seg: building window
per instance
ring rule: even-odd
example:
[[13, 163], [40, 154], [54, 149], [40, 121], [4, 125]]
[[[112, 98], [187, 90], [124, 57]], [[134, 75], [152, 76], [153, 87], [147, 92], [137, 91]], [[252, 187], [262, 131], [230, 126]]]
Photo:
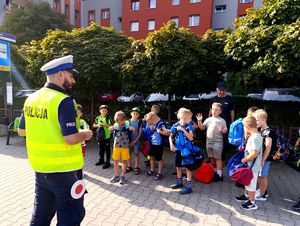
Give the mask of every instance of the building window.
[[201, 0], [190, 0], [190, 3], [196, 3], [201, 2]]
[[80, 19], [80, 11], [76, 10], [75, 11], [75, 19]]
[[172, 0], [172, 5], [179, 5], [180, 4], [180, 0]]
[[65, 14], [67, 17], [68, 18], [70, 14], [69, 7], [70, 6], [66, 4], [65, 7]]
[[193, 15], [189, 16], [189, 25], [190, 27], [195, 26], [199, 26], [200, 22], [200, 15]]
[[133, 21], [135, 22], [131, 22], [131, 30], [130, 28], [131, 32], [135, 32], [139, 31], [139, 22], [137, 21]]
[[240, 3], [251, 3], [253, 1], [251, 0], [240, 0]]
[[138, 0], [132, 0], [131, 3], [131, 10], [136, 11], [140, 9], [140, 1]]
[[219, 5], [215, 6], [215, 13], [222, 13], [226, 11], [226, 5]]
[[179, 25], [179, 18], [177, 17], [173, 17], [170, 19], [176, 23], [176, 26], [178, 29]]
[[149, 8], [154, 9], [152, 8], [156, 8], [156, 0], [149, 0]]
[[148, 30], [155, 30], [155, 20], [148, 20]]
[[95, 21], [95, 11], [89, 11], [88, 14], [88, 21], [89, 25], [90, 25], [92, 21]]
[[103, 9], [102, 12], [102, 19], [109, 19], [110, 17], [110, 9]]
[[54, 0], [53, 3], [53, 8], [57, 10], [59, 9], [60, 1], [58, 0]]

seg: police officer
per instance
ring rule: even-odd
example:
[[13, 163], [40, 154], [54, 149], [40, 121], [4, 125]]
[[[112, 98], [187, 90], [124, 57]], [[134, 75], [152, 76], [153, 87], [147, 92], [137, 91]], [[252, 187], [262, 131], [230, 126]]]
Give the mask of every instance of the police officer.
[[32, 167], [35, 172], [35, 194], [34, 209], [30, 225], [50, 225], [52, 219], [57, 211], [57, 225], [70, 226], [80, 225], [85, 215], [85, 210], [83, 204], [83, 196], [85, 192], [84, 184], [82, 180], [82, 170], [84, 163], [81, 147], [81, 141], [88, 140], [92, 137], [92, 131], [86, 130], [79, 132], [79, 120], [76, 115], [76, 103], [68, 92], [75, 83], [73, 75], [80, 74], [73, 67], [73, 56], [69, 55], [51, 61], [44, 65], [41, 69], [47, 75], [47, 82], [45, 86], [28, 97], [25, 102], [18, 132], [20, 136], [26, 136], [26, 143], [28, 154], [28, 158]]

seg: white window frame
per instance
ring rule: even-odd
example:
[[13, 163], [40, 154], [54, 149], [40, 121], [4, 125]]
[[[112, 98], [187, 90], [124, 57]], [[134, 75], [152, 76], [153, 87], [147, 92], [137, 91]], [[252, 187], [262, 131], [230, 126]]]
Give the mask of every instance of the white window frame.
[[177, 29], [179, 26], [179, 17], [177, 16], [173, 17], [171, 17], [171, 21], [174, 21], [176, 24]]
[[[189, 18], [189, 27], [195, 27], [200, 25], [200, 15], [190, 15]], [[197, 17], [198, 19], [198, 23], [195, 22], [197, 22], [196, 19]]]
[[149, 21], [148, 19], [148, 30], [151, 31], [155, 30], [155, 20], [154, 19], [150, 19]]
[[131, 9], [132, 11], [136, 11], [140, 10], [140, 1], [138, 0], [132, 0], [131, 3]]
[[172, 0], [172, 5], [180, 5], [180, 0]]
[[110, 17], [110, 9], [103, 9], [102, 12], [102, 19], [109, 19]]
[[152, 9], [156, 8], [156, 4], [157, 4], [156, 0], [149, 0], [149, 8]]
[[201, 0], [190, 0], [190, 3], [197, 3], [201, 2]]
[[[223, 5], [216, 5], [215, 8], [215, 13], [222, 13], [226, 11], [227, 7], [227, 5], [225, 4]], [[217, 10], [217, 7], [220, 7], [220, 10]]]
[[130, 31], [133, 32], [138, 32], [139, 30], [139, 21], [132, 21], [130, 24]]
[[243, 3], [241, 4], [246, 3], [250, 3], [254, 0], [240, 0], [240, 3]]

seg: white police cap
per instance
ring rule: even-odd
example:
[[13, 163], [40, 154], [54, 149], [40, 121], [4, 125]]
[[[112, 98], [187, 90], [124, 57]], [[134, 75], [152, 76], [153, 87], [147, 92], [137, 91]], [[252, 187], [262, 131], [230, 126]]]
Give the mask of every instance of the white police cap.
[[69, 55], [59, 58], [55, 59], [47, 63], [41, 67], [41, 71], [45, 72], [45, 75], [51, 75], [56, 73], [60, 71], [69, 71], [74, 74], [79, 74], [79, 72], [75, 69], [73, 67], [73, 55]]

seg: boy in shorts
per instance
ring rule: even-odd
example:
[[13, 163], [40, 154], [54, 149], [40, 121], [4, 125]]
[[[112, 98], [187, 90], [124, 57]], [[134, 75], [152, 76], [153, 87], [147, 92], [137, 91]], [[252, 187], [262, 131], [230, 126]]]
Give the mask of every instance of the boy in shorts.
[[[170, 132], [169, 131], [166, 127], [164, 122], [163, 122], [155, 113], [151, 112], [147, 114], [146, 119], [147, 123], [151, 124], [150, 125], [151, 136], [150, 137], [150, 168], [146, 173], [147, 176], [149, 176], [156, 175], [153, 179], [158, 180], [162, 179], [162, 173], [163, 163], [162, 159], [163, 153], [162, 136], [169, 136]], [[158, 163], [158, 173], [155, 175], [154, 168], [155, 166], [155, 159]]]
[[261, 109], [260, 109], [256, 111], [255, 112], [253, 116], [256, 118], [258, 128], [260, 128], [260, 132], [263, 138], [263, 149], [262, 160], [261, 165], [262, 165], [258, 178], [258, 185], [259, 189], [256, 193], [256, 195], [255, 199], [261, 201], [266, 201], [268, 196], [267, 192], [268, 180], [267, 178], [270, 165], [272, 158], [272, 154], [276, 153], [277, 149], [277, 136], [274, 130], [268, 127], [267, 120], [268, 116], [265, 110]]
[[240, 161], [243, 163], [247, 163], [248, 167], [252, 167], [251, 168], [253, 174], [253, 177], [249, 185], [245, 187], [245, 193], [242, 195], [235, 198], [238, 202], [245, 202], [240, 207], [246, 210], [254, 210], [259, 209], [255, 202], [255, 193], [257, 184], [258, 174], [260, 170], [261, 166], [262, 154], [262, 145], [263, 139], [260, 133], [258, 132], [257, 127], [256, 119], [252, 116], [248, 116], [243, 119], [243, 123], [245, 135], [245, 137], [248, 137], [246, 146], [245, 151], [245, 157]]
[[[122, 184], [122, 185], [126, 183], [125, 177], [127, 161], [130, 159], [129, 149], [130, 139], [130, 133], [135, 133], [135, 131], [134, 127], [130, 126], [128, 122], [126, 124], [126, 117], [125, 113], [121, 111], [117, 111], [114, 117], [114, 121], [116, 122], [113, 126], [109, 127], [110, 132], [114, 132], [114, 136], [113, 151], [112, 157], [114, 161], [114, 175], [109, 182], [114, 183], [120, 182], [118, 183]], [[122, 172], [120, 177], [119, 175], [119, 162], [121, 158], [122, 160]]]
[[222, 111], [222, 105], [219, 103], [213, 103], [211, 108], [211, 112], [212, 116], [208, 118], [202, 124], [203, 117], [201, 113], [197, 114], [198, 125], [201, 131], [207, 129], [206, 136], [207, 137], [206, 142], [206, 147], [208, 156], [213, 166], [215, 171], [214, 182], [223, 181], [222, 168], [222, 160], [223, 140], [224, 140], [223, 136], [227, 133], [227, 129], [226, 122], [220, 115]]

